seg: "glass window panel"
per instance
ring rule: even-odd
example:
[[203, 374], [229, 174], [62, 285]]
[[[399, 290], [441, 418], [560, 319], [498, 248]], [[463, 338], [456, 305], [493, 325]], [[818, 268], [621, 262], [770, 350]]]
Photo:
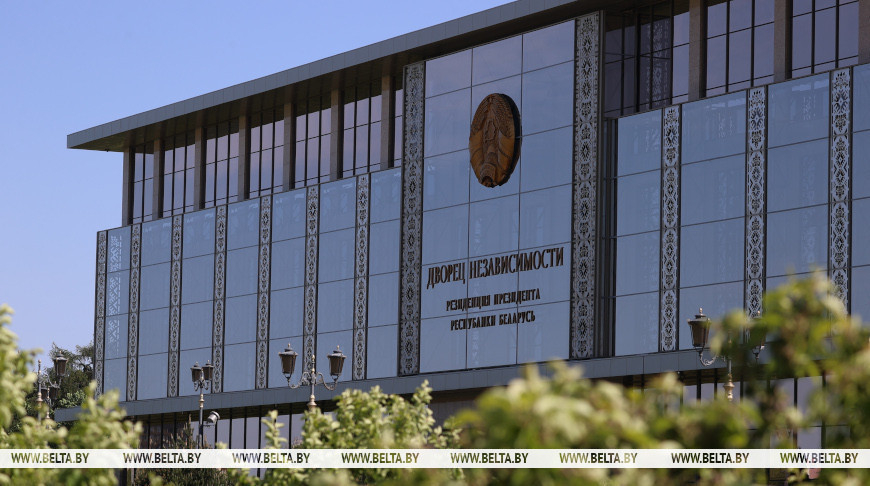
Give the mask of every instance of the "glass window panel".
[[[283, 352], [289, 343], [292, 349], [299, 353], [294, 371], [290, 378], [292, 383], [298, 383], [301, 376], [303, 365], [302, 353], [303, 347], [303, 342], [300, 336], [295, 338], [291, 338], [273, 339], [269, 341], [269, 361], [268, 386], [271, 388], [283, 388], [288, 386], [287, 379], [282, 371], [281, 361], [278, 353]], [[288, 426], [281, 429], [283, 433]], [[284, 446], [289, 448], [289, 445]]]
[[353, 171], [348, 169], [355, 167], [354, 160], [355, 147], [354, 146], [354, 136], [355, 130], [352, 128], [343, 131], [343, 165], [344, 165], [346, 174], [351, 175]]
[[[478, 201], [499, 198], [504, 196], [515, 195], [519, 192], [520, 180], [519, 168], [515, 168], [514, 173], [505, 183], [500, 186], [492, 187], [487, 187], [479, 183], [478, 179], [474, 174], [473, 170], [469, 170], [469, 193], [471, 201]], [[460, 153], [464, 155], [467, 166], [468, 164], [468, 152], [464, 151]]]
[[456, 316], [465, 314], [465, 311], [447, 309], [445, 305], [446, 301], [460, 297], [466, 297], [468, 292], [466, 282], [460, 279], [441, 282], [430, 281], [429, 276], [430, 269], [437, 267], [441, 267], [442, 274], [453, 269], [453, 267], [445, 269], [442, 265], [451, 265], [462, 264], [468, 266], [468, 260], [461, 260], [459, 261], [451, 261], [423, 267], [423, 274], [426, 281], [421, 281], [421, 314], [423, 318], [451, 315]]
[[535, 321], [518, 324], [518, 334], [517, 363], [548, 361], [552, 359], [567, 359], [569, 355], [569, 302], [518, 308], [520, 312], [533, 311]]
[[616, 308], [614, 340], [614, 347], [616, 356], [658, 352], [659, 301], [657, 292], [644, 294], [621, 297], [616, 298], [615, 308]]
[[[497, 314], [485, 313], [470, 314], [468, 318], [480, 318], [489, 317], [494, 325], [470, 329], [466, 331], [451, 331], [454, 332], [467, 332], [467, 367], [475, 368], [512, 364], [516, 364], [517, 348], [517, 324], [498, 324], [499, 318]], [[504, 314], [512, 314], [509, 308]]]
[[181, 312], [181, 328], [180, 343], [181, 349], [190, 349], [206, 347], [210, 346], [212, 341], [213, 305], [211, 301], [194, 304], [182, 305]]
[[520, 249], [531, 248], [562, 243], [570, 240], [571, 222], [571, 185], [567, 185], [554, 188], [520, 194], [520, 236], [519, 241]]
[[617, 238], [616, 281], [616, 294], [620, 295], [637, 293], [659, 289], [659, 232], [655, 232]]
[[[528, 136], [523, 138], [521, 156], [515, 172], [518, 170], [521, 176], [521, 190], [527, 191], [549, 187], [569, 182], [572, 178], [572, 172], [573, 130], [569, 127]], [[467, 155], [464, 160], [467, 168]], [[511, 177], [517, 177], [516, 173]], [[426, 186], [424, 181], [424, 190]]]
[[451, 320], [458, 317], [443, 317], [445, 318], [425, 319], [421, 321], [420, 332], [420, 369], [422, 373], [466, 368], [466, 330], [450, 330]]
[[113, 272], [130, 268], [130, 236], [131, 226], [121, 227], [108, 232], [108, 251], [107, 272]]
[[320, 150], [318, 137], [313, 139], [309, 139], [307, 143], [307, 162], [305, 176], [309, 182], [313, 180], [316, 182], [320, 172], [320, 165], [319, 158]]
[[161, 220], [143, 224], [142, 228], [142, 239], [141, 244], [142, 248], [141, 259], [141, 263], [143, 267], [148, 265], [170, 261], [171, 257], [170, 251], [171, 247], [170, 241], [171, 237], [171, 220]]
[[377, 274], [398, 271], [399, 267], [399, 257], [401, 253], [400, 246], [400, 225], [398, 220], [373, 224], [370, 226], [369, 251], [369, 274]]
[[[327, 134], [331, 133], [331, 108], [326, 108], [321, 110], [320, 114], [321, 134]], [[324, 100], [325, 104], [328, 101]], [[308, 135], [311, 136], [311, 134]]]
[[[370, 215], [372, 223], [400, 218], [401, 205], [401, 169], [390, 170], [377, 172], [371, 175], [371, 202]], [[424, 191], [426, 187], [426, 183], [424, 180]]]
[[773, 74], [773, 25], [768, 24], [754, 29], [754, 42], [753, 47], [754, 51], [753, 68], [753, 77], [756, 79]]
[[657, 110], [651, 112], [618, 119], [618, 175], [624, 175], [661, 168], [661, 111]]
[[354, 227], [356, 219], [356, 179], [352, 178], [322, 185], [320, 191], [320, 231], [323, 233], [335, 230]]
[[165, 353], [153, 355], [143, 356], [139, 356], [138, 370], [139, 374], [137, 394], [137, 400], [163, 398], [167, 396], [168, 360], [168, 355]]
[[306, 208], [306, 190], [297, 190], [279, 194], [274, 196], [272, 210], [273, 214], [272, 231], [272, 237], [273, 241], [277, 241], [305, 236]]
[[216, 173], [215, 175], [216, 168], [215, 164], [209, 164], [205, 166], [206, 179], [205, 192], [205, 196], [206, 206], [209, 207], [214, 204], [215, 196], [215, 181]]
[[143, 194], [143, 208], [142, 213], [145, 217], [149, 216], [153, 214], [153, 179], [148, 179], [144, 181]]
[[793, 13], [796, 15], [811, 12], [813, 7], [813, 0], [793, 0]]
[[272, 297], [270, 300], [270, 338], [282, 338], [302, 335], [304, 303], [302, 286], [292, 289], [276, 291], [272, 291]]
[[[485, 278], [475, 278], [468, 280], [467, 291], [468, 297], [489, 296], [496, 294], [502, 294], [517, 290], [517, 273], [503, 273], [500, 275], [489, 276]], [[504, 303], [496, 304], [493, 300], [491, 305], [485, 308], [485, 310], [505, 309], [516, 309], [516, 302]], [[440, 301], [440, 305], [446, 310], [445, 302], [449, 299], [465, 297], [467, 295], [461, 293], [455, 293], [446, 299]], [[493, 255], [496, 258], [507, 256], [516, 253], [512, 252], [507, 254]], [[480, 312], [480, 308], [470, 308], [469, 311], [473, 313]], [[477, 260], [471, 260], [470, 265], [474, 264]]]
[[570, 21], [524, 34], [522, 39], [523, 45], [523, 71], [529, 71], [571, 60], [574, 56], [574, 22]]
[[859, 15], [858, 2], [854, 2], [839, 7], [839, 14], [838, 23], [836, 27], [836, 32], [838, 39], [838, 58], [842, 59], [858, 55], [858, 31]]
[[[254, 381], [256, 370], [256, 354], [255, 349], [256, 343], [245, 343], [225, 346], [224, 353], [224, 362], [233, 364], [231, 366], [224, 366], [224, 377], [223, 392], [250, 390], [254, 389]], [[235, 439], [236, 431], [234, 426], [233, 435]]]
[[471, 68], [472, 52], [470, 49], [461, 52], [435, 59], [426, 62], [426, 96], [430, 97], [469, 86], [471, 81]]
[[256, 293], [258, 281], [258, 247], [250, 247], [227, 252], [226, 281], [226, 296], [230, 297]]
[[813, 32], [812, 27], [812, 15], [802, 15], [793, 18], [792, 25], [792, 76], [797, 76], [795, 70], [812, 65], [812, 36]]
[[184, 258], [186, 258], [214, 253], [214, 209], [184, 214], [183, 238], [182, 253]]
[[828, 142], [827, 139], [770, 149], [768, 153], [768, 211], [774, 211], [826, 203], [828, 199]]
[[423, 229], [422, 260], [423, 264], [453, 260], [467, 257], [468, 251], [468, 209], [465, 205], [430, 211], [425, 211], [423, 215]]
[[244, 429], [245, 421], [244, 417], [238, 418], [232, 418], [232, 425], [230, 443], [230, 447], [234, 449], [244, 449]]
[[126, 314], [129, 310], [129, 269], [122, 271], [109, 273], [107, 277], [106, 313], [108, 316], [122, 314]]
[[319, 241], [319, 253], [325, 257], [318, 259], [319, 269], [319, 282], [326, 282], [350, 278], [354, 277], [355, 229], [347, 229], [321, 234]]
[[368, 322], [370, 327], [394, 324], [398, 324], [398, 298], [399, 294], [398, 277], [398, 273], [393, 273], [378, 275], [372, 275], [369, 279], [368, 306]]
[[249, 181], [249, 197], [258, 197], [261, 186], [260, 181], [261, 164], [260, 160], [261, 154], [259, 153], [251, 154]]
[[673, 83], [672, 90], [672, 96], [686, 95], [688, 91], [689, 61], [689, 45], [683, 45], [674, 48], [672, 52], [673, 58], [673, 70], [672, 79]]
[[836, 59], [837, 26], [836, 15], [836, 9], [829, 9], [815, 12], [814, 39], [814, 64], [832, 61]]
[[[559, 65], [524, 74], [522, 96], [523, 134], [530, 134], [548, 129], [571, 125], [573, 121], [573, 96], [574, 68], [573, 63], [565, 63]], [[467, 130], [467, 124], [463, 128]]]
[[369, 123], [369, 113], [370, 101], [366, 93], [363, 97], [356, 102], [356, 126], [365, 125]]
[[370, 163], [374, 168], [379, 166], [381, 154], [381, 122], [376, 122], [371, 124], [370, 128], [369, 159]]
[[398, 326], [387, 326], [385, 327], [371, 327], [368, 329], [366, 358], [367, 358], [366, 378], [370, 379], [396, 376], [397, 370], [397, 356]]
[[660, 211], [660, 197], [661, 171], [652, 171], [618, 178], [617, 183], [617, 235], [624, 235], [656, 230], [661, 226]]
[[[745, 157], [741, 155], [684, 165], [681, 171], [681, 223], [686, 225], [743, 216], [745, 201]], [[620, 209], [619, 216], [624, 213]]]
[[714, 283], [743, 280], [744, 245], [744, 221], [742, 218], [698, 225], [682, 227], [680, 238], [680, 284], [686, 287]]
[[726, 77], [725, 62], [727, 58], [727, 36], [722, 36], [713, 38], [707, 40], [707, 89], [723, 86], [726, 82]]
[[227, 233], [227, 248], [230, 250], [251, 246], [258, 245], [259, 241], [259, 200], [245, 201], [229, 205], [228, 210]]
[[748, 29], [743, 31], [732, 33], [729, 37], [729, 51], [728, 82], [734, 83], [751, 79], [751, 57], [746, 54], [752, 52], [752, 31]]
[[106, 359], [104, 367], [104, 391], [114, 390], [119, 390], [119, 401], [123, 402], [127, 400], [127, 358], [119, 359]]
[[[190, 374], [189, 369], [196, 364], [202, 365], [211, 361], [212, 356], [210, 347], [190, 350], [185, 350], [180, 352], [179, 363], [179, 396], [199, 395], [199, 391], [194, 390], [193, 382], [189, 378]], [[194, 429], [197, 429], [195, 424]]]
[[802, 273], [816, 269], [826, 269], [828, 244], [827, 237], [827, 206], [819, 206], [810, 208], [768, 214], [767, 253], [767, 276], [785, 275], [790, 272]]
[[472, 84], [479, 84], [521, 73], [522, 67], [522, 36], [515, 36], [510, 38], [473, 48], [472, 59]]
[[553, 267], [524, 271], [518, 273], [518, 290], [540, 289], [540, 300], [536, 300], [535, 303], [545, 303], [569, 300], [571, 248], [569, 243], [560, 246], [562, 253], [562, 265], [556, 266], [555, 262]]
[[[382, 96], [379, 94], [372, 96], [370, 104], [371, 113], [370, 118], [372, 125], [376, 122], [381, 121], [382, 117]], [[380, 86], [376, 81], [373, 85], [373, 93], [380, 93]]]
[[368, 125], [356, 127], [355, 159], [354, 159], [356, 168], [364, 168], [369, 164], [368, 149]]
[[768, 132], [770, 147], [827, 137], [830, 123], [829, 116], [829, 104], [828, 75], [821, 75], [773, 85], [769, 87]]
[[[272, 243], [271, 278], [271, 288], [275, 290], [299, 286], [303, 285], [304, 280], [305, 262], [305, 238], [297, 238], [292, 240], [288, 240]], [[329, 255], [329, 253], [324, 253], [324, 255]]]
[[352, 380], [351, 364], [353, 360], [352, 355], [353, 344], [352, 331], [341, 331], [343, 332], [323, 333], [318, 333], [317, 340], [316, 361], [318, 364], [318, 371], [323, 373], [327, 380], [331, 381], [331, 377], [327, 373], [329, 369], [327, 355], [335, 351], [337, 346], [340, 350], [347, 358], [344, 365], [342, 374], [338, 380], [340, 382]]
[[707, 33], [708, 37], [718, 36], [726, 33], [727, 29], [728, 11], [727, 13], [728, 2], [720, 0], [711, 0], [708, 2], [707, 13]]
[[[851, 278], [851, 294], [856, 297], [870, 295], [870, 266], [857, 267], [852, 269]], [[860, 318], [866, 327], [870, 320], [870, 299], [862, 298], [853, 298], [851, 301], [851, 314]]]
[[[105, 325], [105, 359], [123, 358], [127, 356], [128, 337], [128, 315], [122, 315], [120, 316], [113, 316], [106, 318]], [[141, 316], [144, 316], [144, 311]]]
[[[472, 203], [469, 210], [469, 256], [479, 256], [505, 252], [517, 249], [518, 240], [519, 212], [518, 204], [520, 199], [516, 196], [507, 197]], [[535, 219], [544, 216], [538, 212], [534, 211], [534, 206], [531, 212], [526, 215], [531, 217], [530, 224], [534, 225]], [[540, 205], [539, 199], [530, 194], [524, 196]]]
[[[185, 259], [182, 264], [182, 303], [186, 304], [188, 303], [199, 302], [212, 299], [214, 294], [213, 282], [214, 276], [214, 257], [208, 254], [207, 256]], [[231, 280], [227, 285], [231, 285]]]
[[753, 5], [752, 7], [753, 0], [730, 0], [729, 4], [729, 31], [734, 32], [752, 26]]
[[470, 98], [471, 92], [469, 88], [444, 95], [427, 99], [425, 104], [424, 149], [426, 156], [436, 155], [462, 149], [467, 149], [468, 141], [468, 131], [471, 120]]
[[257, 295], [249, 295], [240, 297], [228, 298], [226, 300], [225, 335], [225, 344], [233, 344], [256, 341], [257, 313]]
[[353, 279], [320, 284], [318, 284], [318, 302], [317, 329], [319, 333], [351, 329], [353, 325], [353, 308], [354, 304], [353, 289]]
[[[852, 201], [852, 231], [851, 235], [852, 243], [851, 247], [852, 251], [851, 257], [853, 266], [866, 265], [870, 264], [870, 247], [867, 243], [870, 239], [870, 199], [860, 199]], [[859, 294], [862, 295], [870, 295], [870, 294]], [[866, 317], [870, 317], [869, 313]]]
[[169, 306], [170, 288], [170, 263], [165, 263], [141, 268], [140, 309], [143, 310], [153, 309]]
[[155, 310], [141, 312], [139, 320], [139, 347], [138, 351], [140, 356], [149, 354], [164, 353], [168, 352], [169, 320], [169, 308], [164, 308]]
[[215, 197], [218, 204], [224, 204], [228, 194], [228, 169], [227, 160], [216, 162], [216, 182]]
[[168, 216], [172, 214], [173, 204], [173, 174], [168, 174], [163, 177], [164, 182], [163, 195], [163, 201], [162, 216]]
[[139, 146], [136, 150], [134, 154], [134, 181], [141, 181], [144, 177], [144, 153], [140, 151], [145, 147]]

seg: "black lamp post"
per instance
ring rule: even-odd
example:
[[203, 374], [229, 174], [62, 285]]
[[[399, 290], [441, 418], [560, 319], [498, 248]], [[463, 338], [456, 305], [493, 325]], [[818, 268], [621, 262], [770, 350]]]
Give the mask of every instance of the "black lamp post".
[[286, 378], [289, 387], [293, 389], [303, 386], [310, 386], [310, 399], [307, 405], [309, 410], [312, 411], [316, 408], [314, 389], [316, 385], [320, 384], [329, 390], [335, 390], [338, 378], [340, 377], [346, 357], [337, 346], [335, 351], [326, 356], [329, 360], [330, 374], [333, 380], [332, 385], [326, 382], [322, 373], [316, 372], [314, 355], [311, 358], [310, 369], [303, 372], [299, 383], [295, 384], [291, 384], [291, 377], [295, 369], [295, 364], [298, 356], [289, 343], [283, 352], [278, 353], [281, 360], [282, 371]]
[[[66, 375], [66, 367], [68, 359], [59, 354], [52, 358], [57, 383], [51, 381], [50, 377], [42, 374], [41, 367], [41, 358], [38, 362], [37, 383], [36, 381], [37, 393], [37, 407], [41, 407], [41, 403], [47, 403], [50, 410], [56, 404], [59, 397], [60, 387], [63, 379]], [[41, 414], [39, 411], [37, 419], [41, 419]]]
[[214, 366], [208, 361], [201, 368], [197, 361], [191, 368], [191, 376], [195, 391], [200, 391], [199, 406], [199, 432], [198, 437], [199, 447], [203, 449], [203, 435], [204, 427], [203, 418], [204, 396], [204, 390], [209, 389], [213, 378], [213, 374]]

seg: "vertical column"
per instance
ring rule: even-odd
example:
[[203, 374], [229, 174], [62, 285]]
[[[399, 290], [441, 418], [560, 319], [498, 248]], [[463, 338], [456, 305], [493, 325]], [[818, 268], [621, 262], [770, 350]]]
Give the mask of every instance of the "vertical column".
[[850, 205], [851, 173], [850, 141], [851, 135], [851, 72], [848, 67], [831, 73], [831, 131], [832, 137], [830, 149], [830, 223], [829, 268], [830, 276], [837, 287], [839, 296], [848, 310], [849, 307], [850, 281], [850, 243], [851, 209]]
[[858, 33], [859, 37], [858, 41], [859, 52], [859, 62], [861, 64], [870, 62], [870, 0], [859, 0], [859, 18]]
[[304, 288], [303, 358], [303, 371], [310, 369], [316, 349], [317, 315], [318, 255], [319, 205], [320, 185], [307, 187], [306, 200], [307, 215], [306, 228], [305, 279]]
[[139, 317], [139, 304], [141, 237], [141, 224], [133, 224], [131, 230], [130, 258], [129, 301], [128, 328], [128, 357], [127, 398], [131, 401], [136, 400], [137, 380], [137, 372]]
[[595, 293], [597, 222], [597, 201], [600, 112], [600, 68], [601, 24], [602, 12], [596, 12], [577, 19], [575, 29], [575, 60], [574, 133], [573, 162], [574, 169], [573, 186], [573, 220], [572, 243], [571, 296], [570, 355], [573, 359], [592, 357], [593, 353], [595, 312]]
[[284, 143], [283, 158], [282, 162], [283, 166], [283, 178], [282, 182], [284, 191], [288, 191], [292, 189], [295, 178], [295, 163], [294, 165], [296, 147], [295, 138], [296, 107], [294, 103], [289, 101], [284, 104], [283, 115], [284, 113]]
[[366, 375], [367, 326], [368, 304], [368, 272], [369, 250], [369, 207], [370, 177], [368, 173], [358, 177], [357, 182], [356, 227], [355, 254], [355, 296], [353, 330], [353, 354], [352, 379], [357, 380], [364, 380]]
[[380, 144], [381, 150], [380, 169], [384, 170], [391, 167], [394, 159], [394, 134], [396, 129], [395, 124], [395, 87], [394, 78], [388, 71], [381, 77], [381, 139]]
[[747, 121], [748, 125], [747, 135], [746, 186], [746, 211], [745, 246], [746, 250], [745, 277], [745, 306], [748, 314], [753, 317], [762, 311], [762, 299], [765, 288], [766, 269], [765, 258], [766, 236], [765, 223], [766, 201], [766, 87], [759, 87], [749, 90]]
[[662, 145], [661, 253], [660, 308], [659, 351], [672, 351], [677, 349], [678, 335], [678, 325], [679, 249], [680, 181], [680, 141], [681, 119], [680, 106], [671, 106], [663, 110]]
[[205, 172], [206, 142], [205, 138], [206, 134], [205, 129], [202, 122], [198, 122], [194, 132], [195, 142], [194, 181], [194, 209], [197, 210], [204, 208], [205, 198]]
[[401, 249], [400, 276], [399, 375], [419, 374], [420, 301], [422, 234], [423, 163], [423, 143], [425, 63], [419, 62], [404, 67], [404, 137], [402, 179]]
[[791, 77], [792, 23], [792, 0], [775, 0], [774, 5], [774, 79], [775, 82], [783, 81]]
[[226, 259], [227, 255], [227, 205], [221, 205], [216, 208], [215, 237], [214, 290], [212, 344], [212, 362], [214, 368], [211, 392], [217, 393], [222, 392], [224, 327], [225, 321]]
[[170, 304], [168, 369], [167, 396], [174, 397], [178, 395], [180, 336], [181, 263], [182, 251], [182, 231], [183, 215], [175, 215], [172, 222], [171, 257], [170, 284]]
[[247, 103], [243, 103], [242, 110], [238, 120], [239, 138], [238, 182], [238, 197], [240, 201], [248, 199], [250, 186], [249, 176], [250, 172], [250, 152], [251, 148], [250, 131], [250, 125], [251, 119], [247, 111]]
[[153, 220], [161, 219], [163, 212], [164, 176], [165, 156], [163, 139], [159, 136], [153, 143], [154, 160], [153, 198], [152, 202]]
[[107, 236], [107, 231], [97, 232], [96, 272], [95, 287], [95, 320], [94, 343], [94, 378], [97, 384], [96, 395], [102, 395], [104, 387], [104, 379], [103, 375], [104, 359], [105, 315], [106, 294]]
[[270, 301], [271, 255], [271, 231], [272, 221], [271, 217], [272, 201], [272, 196], [264, 196], [260, 200], [259, 237], [257, 322], [256, 345], [257, 352], [256, 371], [256, 380], [255, 385], [257, 389], [267, 388], [268, 364]]
[[122, 225], [126, 225], [132, 223], [132, 191], [133, 165], [133, 159], [132, 148], [128, 146], [123, 153], [123, 167], [122, 171], [123, 175], [122, 188]]
[[689, 89], [688, 96], [689, 100], [697, 100], [703, 97], [705, 93], [706, 83], [706, 25], [707, 21], [705, 0], [689, 0], [690, 10], [689, 14], [690, 18], [689, 35], [689, 78], [688, 83]]
[[331, 116], [330, 163], [330, 176], [329, 180], [337, 180], [341, 178], [343, 167], [343, 136], [344, 121], [343, 92], [340, 82], [334, 80], [331, 95]]

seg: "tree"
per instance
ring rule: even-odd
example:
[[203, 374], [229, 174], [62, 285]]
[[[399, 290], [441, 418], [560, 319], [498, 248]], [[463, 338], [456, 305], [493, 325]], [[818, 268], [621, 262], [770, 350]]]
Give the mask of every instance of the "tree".
[[[0, 448], [66, 449], [98, 449], [129, 448], [137, 444], [142, 426], [123, 420], [124, 414], [118, 405], [118, 392], [110, 391], [94, 399], [95, 386], [92, 382], [88, 387], [82, 403], [82, 412], [77, 422], [69, 428], [57, 424], [47, 417], [41, 421], [26, 415], [25, 398], [33, 390], [36, 374], [31, 371], [36, 353], [32, 351], [21, 351], [17, 349], [17, 336], [7, 328], [11, 322], [11, 309], [5, 305], [0, 305]], [[116, 484], [113, 470], [97, 469], [0, 469], [0, 482], [31, 485], [52, 484], [82, 485], [86, 484], [103, 485]], [[10, 429], [17, 416], [21, 417], [15, 430]]]

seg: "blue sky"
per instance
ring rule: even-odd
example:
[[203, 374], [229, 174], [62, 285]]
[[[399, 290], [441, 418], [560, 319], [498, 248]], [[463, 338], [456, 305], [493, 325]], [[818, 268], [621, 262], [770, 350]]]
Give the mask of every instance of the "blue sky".
[[20, 347], [49, 349], [53, 341], [65, 347], [88, 343], [93, 335], [95, 240], [97, 231], [120, 225], [121, 175], [121, 154], [66, 149], [66, 135], [80, 130], [273, 73], [509, 2], [502, 0], [444, 0], [428, 2], [394, 0], [301, 2], [293, 1], [225, 2], [221, 1], [79, 2], [15, 2], [5, 1], [0, 16], [0, 301], [16, 309], [12, 328], [20, 337]]

